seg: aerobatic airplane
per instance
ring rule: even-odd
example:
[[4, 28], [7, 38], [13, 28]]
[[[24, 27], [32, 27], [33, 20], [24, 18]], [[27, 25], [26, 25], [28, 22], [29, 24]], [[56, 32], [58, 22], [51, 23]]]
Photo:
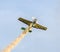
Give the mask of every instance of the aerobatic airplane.
[[[45, 30], [47, 30], [47, 27], [45, 27], [37, 23], [37, 19], [35, 19], [32, 21], [27, 20], [21, 17], [19, 18], [18, 19], [18, 20], [28, 25], [28, 26], [32, 23], [33, 24], [32, 27], [35, 28]], [[20, 29], [24, 30], [27, 29], [23, 27]], [[28, 32], [33, 32], [31, 30]]]

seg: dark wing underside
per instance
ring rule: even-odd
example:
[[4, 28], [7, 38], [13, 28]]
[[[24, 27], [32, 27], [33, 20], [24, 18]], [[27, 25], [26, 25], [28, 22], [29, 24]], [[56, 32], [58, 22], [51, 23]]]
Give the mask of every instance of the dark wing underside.
[[33, 25], [33, 27], [38, 29], [47, 30], [47, 27], [45, 27], [36, 23], [34, 27]]
[[30, 25], [32, 22], [28, 20], [24, 19], [20, 17], [18, 20], [28, 25]]
[[[28, 25], [29, 25], [33, 22], [28, 20], [27, 20], [20, 17], [18, 20]], [[43, 26], [36, 23], [33, 27], [38, 29], [47, 30], [47, 28]]]

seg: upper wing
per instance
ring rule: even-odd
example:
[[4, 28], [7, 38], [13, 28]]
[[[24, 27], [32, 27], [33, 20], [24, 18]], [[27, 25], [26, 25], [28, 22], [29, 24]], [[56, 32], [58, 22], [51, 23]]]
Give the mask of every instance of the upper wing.
[[38, 29], [47, 30], [47, 27], [45, 27], [36, 23], [33, 27]]
[[28, 25], [29, 25], [33, 22], [28, 20], [27, 20], [20, 17], [18, 20]]

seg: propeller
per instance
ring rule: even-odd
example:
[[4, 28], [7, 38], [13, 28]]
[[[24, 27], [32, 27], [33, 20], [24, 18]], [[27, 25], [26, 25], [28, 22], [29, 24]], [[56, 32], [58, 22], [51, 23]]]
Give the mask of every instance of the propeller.
[[[32, 18], [34, 22], [34, 19], [38, 20], [35, 18], [37, 17], [32, 17]], [[35, 22], [38, 23], [38, 21]]]
[[33, 20], [37, 18], [36, 17], [32, 17]]

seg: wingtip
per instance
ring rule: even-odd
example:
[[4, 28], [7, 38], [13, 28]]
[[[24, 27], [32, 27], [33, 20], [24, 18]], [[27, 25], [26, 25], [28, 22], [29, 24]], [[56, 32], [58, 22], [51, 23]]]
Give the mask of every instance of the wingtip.
[[22, 17], [19, 17], [18, 20], [22, 19]]
[[47, 27], [45, 27], [44, 30], [47, 30]]

